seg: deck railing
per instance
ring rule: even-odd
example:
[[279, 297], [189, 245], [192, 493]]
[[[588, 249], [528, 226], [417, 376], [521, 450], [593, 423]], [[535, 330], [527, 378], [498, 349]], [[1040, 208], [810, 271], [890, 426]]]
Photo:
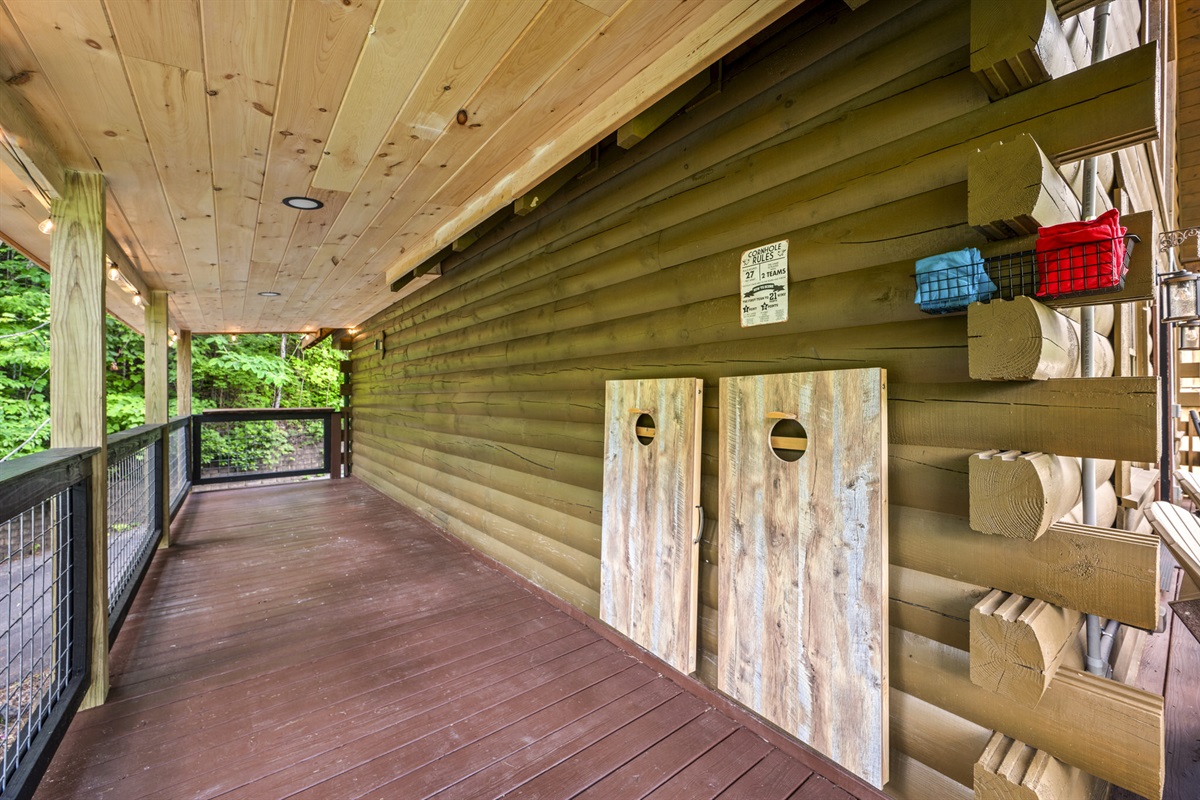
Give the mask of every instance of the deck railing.
[[110, 637], [115, 635], [162, 534], [164, 488], [162, 477], [164, 425], [146, 425], [109, 436], [107, 441], [108, 475], [108, 607]]
[[5, 554], [0, 612], [7, 617], [0, 631], [4, 694], [0, 704], [5, 736], [0, 788], [0, 798], [29, 796], [86, 691], [89, 677], [89, 619], [107, 606], [109, 642], [115, 637], [163, 534], [164, 524], [184, 502], [193, 484], [329, 474], [341, 478], [341, 415], [333, 409], [256, 409], [212, 412], [136, 428], [107, 437], [107, 586], [93, 586], [90, 565], [92, 466], [98, 448], [49, 450], [0, 464], [0, 538]]
[[91, 502], [90, 475], [95, 449], [57, 449], [0, 464], [0, 530], [5, 546], [3, 597], [0, 602], [7, 623], [0, 630], [4, 691], [3, 706], [4, 742], [3, 771], [0, 775], [0, 797], [16, 797], [37, 782], [88, 686], [87, 634], [88, 630], [88, 538]]
[[172, 419], [168, 426], [169, 432], [169, 458], [170, 512], [173, 517], [190, 490], [192, 472], [190, 463], [191, 443], [191, 415], [186, 415]]
[[341, 478], [341, 415], [334, 408], [313, 409], [238, 409], [207, 411], [192, 418], [192, 481], [194, 485], [325, 475]]

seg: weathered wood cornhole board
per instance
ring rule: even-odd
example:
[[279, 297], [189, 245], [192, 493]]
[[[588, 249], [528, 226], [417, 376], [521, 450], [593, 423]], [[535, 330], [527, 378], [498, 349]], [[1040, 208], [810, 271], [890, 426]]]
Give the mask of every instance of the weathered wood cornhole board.
[[[606, 385], [605, 457], [602, 514], [601, 619], [681, 672], [690, 673], [696, 670], [700, 512], [700, 455], [703, 382], [698, 378], [610, 381]], [[645, 414], [653, 421], [652, 431], [639, 421]]]
[[[888, 625], [886, 372], [878, 368], [721, 379], [720, 389], [720, 487], [718, 688], [878, 788], [888, 779]], [[807, 435], [806, 449], [798, 461], [786, 462], [772, 450], [772, 429], [783, 419], [795, 419]]]

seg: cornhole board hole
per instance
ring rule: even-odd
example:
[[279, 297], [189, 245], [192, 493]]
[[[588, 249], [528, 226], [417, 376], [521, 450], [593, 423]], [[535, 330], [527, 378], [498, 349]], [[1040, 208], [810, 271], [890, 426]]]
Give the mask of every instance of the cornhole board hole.
[[606, 383], [606, 418], [602, 517], [601, 620], [683, 673], [696, 670], [699, 536], [700, 532], [700, 454], [703, 381], [693, 378], [611, 381]]
[[728, 378], [720, 382], [720, 502], [718, 640], [718, 688], [878, 788], [888, 780], [888, 638], [886, 372], [881, 368]]

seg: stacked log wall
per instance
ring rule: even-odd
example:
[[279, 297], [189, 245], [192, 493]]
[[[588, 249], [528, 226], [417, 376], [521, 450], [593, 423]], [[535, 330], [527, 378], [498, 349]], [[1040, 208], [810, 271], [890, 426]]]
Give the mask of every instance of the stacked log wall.
[[[705, 383], [701, 500], [709, 520], [702, 543], [699, 678], [715, 686], [718, 380], [732, 375], [863, 367], [887, 368], [889, 387], [893, 637], [892, 682], [893, 794], [917, 796], [942, 782], [948, 796], [969, 795], [973, 765], [1007, 710], [1002, 698], [946, 704], [937, 685], [968, 685], [969, 611], [993, 587], [1027, 591], [1037, 543], [1005, 542], [1018, 550], [1011, 565], [967, 554], [978, 535], [968, 527], [968, 458], [989, 446], [1148, 461], [1156, 397], [1143, 383], [1101, 378], [1060, 391], [1024, 384], [972, 382], [968, 372], [966, 315], [924, 315], [914, 303], [913, 260], [985, 241], [967, 222], [967, 160], [977, 148], [1029, 131], [1049, 153], [1085, 154], [1091, 145], [1073, 107], [1106, 101], [1072, 89], [1020, 99], [1000, 114], [970, 67], [970, 4], [959, 0], [873, 0], [854, 11], [832, 0], [807, 7], [786, 29], [731, 58], [723, 82], [628, 152], [606, 149], [598, 167], [562, 189], [533, 214], [512, 218], [443, 263], [443, 275], [361, 326], [351, 357], [354, 474], [451, 533], [591, 615], [598, 614], [605, 380], [699, 376]], [[749, 247], [784, 239], [790, 240], [790, 315], [785, 323], [745, 328], [740, 325], [739, 257]], [[1072, 542], [1068, 549], [1086, 562], [1088, 544]], [[1102, 742], [1087, 759], [1104, 760]]]

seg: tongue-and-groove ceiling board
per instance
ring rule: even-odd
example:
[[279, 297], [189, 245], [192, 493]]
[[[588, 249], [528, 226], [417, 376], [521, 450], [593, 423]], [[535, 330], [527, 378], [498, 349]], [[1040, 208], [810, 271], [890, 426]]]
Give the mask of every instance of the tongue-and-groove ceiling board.
[[602, 522], [601, 619], [684, 674], [696, 670], [698, 597], [700, 454], [703, 381], [691, 378], [606, 382], [606, 409]]
[[[151, 288], [170, 290], [174, 325], [196, 331], [289, 331], [354, 325], [393, 302], [384, 276], [419, 263], [534, 186], [629, 119], [799, 4], [798, 0], [0, 0], [0, 127], [19, 153], [40, 153], [29, 141], [48, 142], [57, 163], [33, 169], [103, 171], [108, 179], [109, 227]], [[50, 248], [23, 224], [25, 216], [45, 217], [38, 201], [0, 180], [0, 235], [43, 261]], [[280, 204], [286, 196], [310, 196], [325, 203], [321, 210], [300, 212]]]
[[887, 781], [888, 754], [886, 376], [880, 368], [728, 378], [720, 381], [718, 688], [877, 787]]

